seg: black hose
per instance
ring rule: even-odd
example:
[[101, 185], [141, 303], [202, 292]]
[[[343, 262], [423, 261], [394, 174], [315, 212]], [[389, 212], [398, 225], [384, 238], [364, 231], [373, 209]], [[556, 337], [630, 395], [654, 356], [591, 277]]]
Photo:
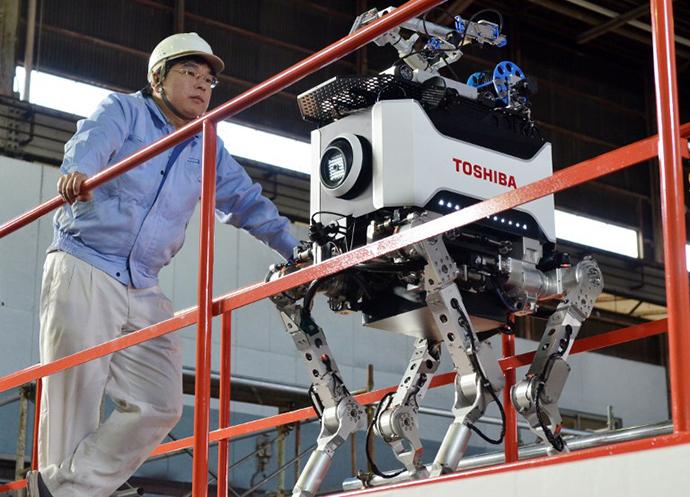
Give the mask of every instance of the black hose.
[[[374, 461], [369, 449], [371, 436], [373, 432], [373, 426], [377, 421], [383, 409], [382, 408], [385, 402], [392, 398], [395, 392], [389, 392], [381, 399], [377, 407], [374, 415], [372, 421], [367, 428], [365, 444], [365, 451], [368, 463], [371, 467], [373, 473], [382, 478], [388, 479], [396, 477], [403, 473], [405, 470], [403, 469], [396, 472], [387, 474], [380, 471]], [[389, 401], [386, 409], [390, 405]]]
[[572, 332], [572, 326], [566, 325], [566, 336], [562, 339], [557, 351], [550, 355], [545, 366], [540, 375], [538, 383], [535, 392], [535, 408], [538, 422], [547, 440], [556, 451], [561, 452], [565, 449], [565, 443], [562, 437], [553, 433], [544, 421], [542, 415], [543, 411], [541, 407], [541, 395], [545, 387], [546, 373], [549, 369], [550, 364], [565, 354]]
[[502, 428], [498, 439], [491, 439], [480, 430], [472, 423], [468, 423], [467, 426], [485, 441], [494, 445], [498, 445], [502, 443], [505, 437], [506, 427], [506, 417], [504, 408], [493, 389], [479, 369], [483, 384], [496, 403], [500, 411], [502, 422]]
[[[542, 411], [540, 403], [540, 397], [545, 387], [545, 383], [541, 377], [539, 382], [538, 382], [535, 394], [535, 408], [538, 422], [547, 440], [556, 451], [562, 452], [565, 447], [565, 443], [561, 436], [554, 434], [543, 420], [542, 417]], [[557, 353], [550, 355], [547, 365], [558, 357]]]
[[[467, 426], [484, 440], [489, 443], [495, 445], [501, 444], [504, 440], [506, 429], [506, 417], [504, 408], [490, 383], [486, 377], [480, 366], [476, 361], [476, 345], [475, 338], [473, 333], [468, 333], [470, 338], [472, 351], [475, 358], [472, 362], [475, 369], [481, 380], [481, 384], [489, 393], [498, 406], [501, 415], [502, 423], [501, 431], [498, 439], [491, 439], [472, 423], [467, 423]], [[469, 320], [462, 310], [459, 304], [451, 305], [457, 310], [460, 315], [459, 319], [461, 327], [469, 329], [470, 325]]]
[[323, 415], [324, 407], [322, 402], [315, 390], [313, 383], [308, 389], [308, 393], [310, 401], [319, 419], [321, 419]]
[[335, 274], [323, 278], [312, 281], [309, 285], [305, 294], [303, 301], [303, 309], [306, 315], [309, 316], [311, 315], [311, 308], [312, 302], [318, 290], [323, 284], [339, 275]]

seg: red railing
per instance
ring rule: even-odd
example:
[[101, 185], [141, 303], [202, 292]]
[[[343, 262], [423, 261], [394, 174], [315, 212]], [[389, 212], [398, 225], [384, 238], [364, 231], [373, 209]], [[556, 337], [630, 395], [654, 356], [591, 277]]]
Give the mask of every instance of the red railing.
[[[516, 414], [506, 394], [515, 382], [515, 369], [530, 362], [533, 354], [514, 355], [513, 337], [504, 337], [501, 365], [506, 374], [505, 404], [507, 413], [506, 465], [448, 476], [458, 477], [606, 455], [690, 441], [690, 362], [682, 359], [690, 353], [688, 280], [685, 268], [685, 230], [681, 156], [689, 156], [684, 140], [690, 136], [690, 124], [679, 126], [671, 0], [651, 0], [654, 35], [654, 51], [659, 134], [560, 171], [552, 176], [448, 215], [411, 230], [360, 248], [269, 283], [258, 283], [212, 300], [216, 123], [241, 111], [358, 48], [403, 22], [439, 4], [445, 0], [412, 0], [385, 17], [319, 52], [89, 179], [84, 184], [85, 190], [93, 189], [192, 136], [201, 132], [204, 140], [201, 211], [198, 305], [180, 312], [171, 319], [45, 365], [36, 365], [0, 378], [0, 392], [197, 323], [197, 341], [195, 419], [194, 436], [159, 446], [152, 455], [194, 447], [193, 496], [202, 497], [208, 494], [208, 446], [211, 441], [219, 441], [218, 495], [227, 495], [228, 439], [247, 433], [313, 417], [313, 408], [303, 409], [235, 426], [229, 427], [231, 311], [288, 289], [331, 274], [533, 200], [580, 184], [659, 156], [661, 177], [668, 319], [608, 333], [576, 342], [571, 353], [579, 353], [662, 333], [668, 331], [672, 407], [675, 434], [651, 439], [517, 463]], [[218, 430], [209, 433], [210, 395], [211, 319], [222, 314], [220, 413]], [[61, 197], [55, 197], [0, 227], [0, 239], [63, 204]], [[363, 404], [376, 402], [394, 386], [356, 397]], [[453, 373], [434, 377], [432, 388], [452, 383]], [[0, 486], [0, 492], [25, 487], [25, 480]], [[33, 468], [36, 464], [36, 446], [34, 442]]]

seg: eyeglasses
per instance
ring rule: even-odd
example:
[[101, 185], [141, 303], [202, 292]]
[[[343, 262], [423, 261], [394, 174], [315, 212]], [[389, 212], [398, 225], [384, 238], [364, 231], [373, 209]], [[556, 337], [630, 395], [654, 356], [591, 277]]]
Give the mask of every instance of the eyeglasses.
[[188, 78], [193, 79], [197, 82], [202, 81], [207, 86], [212, 89], [216, 87], [219, 81], [212, 75], [203, 76], [196, 71], [192, 69], [172, 69], [175, 71], [187, 76]]

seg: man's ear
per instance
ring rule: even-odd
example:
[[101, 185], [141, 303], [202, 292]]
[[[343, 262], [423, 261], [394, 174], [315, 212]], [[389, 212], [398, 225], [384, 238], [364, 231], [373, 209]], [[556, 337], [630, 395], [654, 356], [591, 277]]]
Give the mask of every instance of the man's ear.
[[155, 71], [152, 75], [153, 82], [151, 84], [152, 89], [157, 93], [161, 93], [162, 82], [160, 77], [160, 73], [159, 71]]

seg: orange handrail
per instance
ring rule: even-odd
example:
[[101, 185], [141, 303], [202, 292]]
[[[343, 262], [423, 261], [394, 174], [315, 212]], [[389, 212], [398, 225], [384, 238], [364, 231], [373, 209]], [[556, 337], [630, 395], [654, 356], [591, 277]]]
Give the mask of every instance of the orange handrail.
[[[690, 352], [690, 296], [685, 251], [686, 240], [684, 190], [679, 115], [672, 3], [667, 0], [651, 0], [651, 14], [653, 33], [653, 43], [657, 120], [657, 127], [659, 131], [659, 147], [660, 181], [666, 284], [666, 296], [669, 321], [669, 365], [672, 403], [672, 415], [675, 431], [687, 431], [690, 427], [690, 363], [687, 359]], [[684, 148], [687, 155], [687, 142]]]
[[[0, 378], [0, 392], [117, 351], [197, 322], [197, 368], [194, 437], [158, 446], [154, 455], [194, 445], [193, 496], [207, 496], [208, 445], [210, 441], [221, 441], [221, 460], [227, 469], [227, 440], [238, 435], [315, 416], [313, 409], [304, 409], [229, 428], [230, 352], [230, 324], [232, 311], [282, 291], [331, 274], [533, 200], [574, 186], [658, 156], [662, 181], [662, 205], [667, 279], [668, 321], [659, 321], [576, 341], [572, 353], [579, 353], [668, 331], [672, 404], [675, 434], [657, 438], [652, 442], [633, 442], [615, 451], [620, 452], [689, 441], [688, 426], [690, 422], [690, 365], [682, 360], [690, 351], [690, 335], [687, 330], [690, 309], [684, 251], [685, 237], [681, 156], [688, 156], [681, 139], [690, 137], [690, 123], [680, 126], [678, 120], [678, 100], [674, 61], [672, 8], [670, 0], [651, 0], [659, 134], [560, 171], [552, 176], [448, 215], [416, 228], [298, 271], [276, 281], [255, 284], [212, 300], [214, 175], [215, 153], [215, 123], [245, 109], [316, 70], [356, 49], [408, 19], [416, 16], [444, 0], [412, 0], [389, 15], [317, 53], [191, 123], [87, 180], [83, 186], [88, 190], [95, 188], [202, 130], [204, 137], [204, 164], [198, 305], [178, 313], [174, 318], [48, 364], [34, 366]], [[211, 317], [223, 315], [223, 331], [220, 418], [219, 429], [209, 434]], [[61, 205], [63, 199], [56, 197], [0, 227], [0, 239]], [[610, 448], [588, 450], [585, 455], [563, 455], [556, 458], [504, 465], [495, 471], [602, 455], [612, 452]], [[500, 366], [508, 373], [532, 360], [530, 354], [515, 355], [508, 339]], [[356, 397], [363, 404], [377, 401], [395, 386]], [[510, 436], [506, 444], [506, 461], [515, 461], [517, 441]], [[453, 373], [434, 377], [431, 388], [453, 382]], [[227, 472], [219, 466], [219, 489], [227, 490]], [[23, 487], [26, 483], [20, 481], [0, 486], [0, 492]], [[515, 430], [515, 417], [510, 415], [508, 430]]]

